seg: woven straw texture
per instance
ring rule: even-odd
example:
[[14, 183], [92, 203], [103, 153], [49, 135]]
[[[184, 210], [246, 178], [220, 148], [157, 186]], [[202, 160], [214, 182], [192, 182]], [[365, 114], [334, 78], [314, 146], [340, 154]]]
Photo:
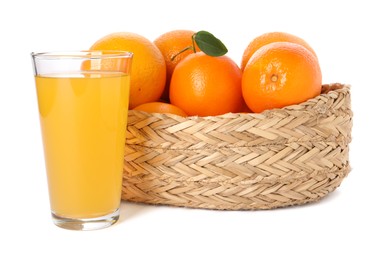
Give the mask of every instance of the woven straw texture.
[[129, 111], [125, 152], [122, 199], [136, 202], [198, 208], [235, 210], [268, 209], [303, 204], [308, 202], [317, 201], [337, 188], [350, 171], [348, 145], [351, 140], [352, 116], [350, 101], [350, 87], [342, 84], [323, 85], [323, 94], [300, 104], [261, 113], [237, 114], [229, 114], [211, 117], [184, 117], [162, 114], [150, 114], [138, 111]]

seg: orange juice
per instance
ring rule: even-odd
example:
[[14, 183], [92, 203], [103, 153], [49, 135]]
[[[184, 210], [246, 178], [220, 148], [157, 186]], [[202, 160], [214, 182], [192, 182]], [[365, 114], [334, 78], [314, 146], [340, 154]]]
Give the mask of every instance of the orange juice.
[[95, 218], [112, 213], [119, 208], [121, 195], [122, 175], [126, 124], [128, 108], [129, 86], [129, 75], [122, 73], [102, 72], [70, 74], [39, 75], [35, 77], [45, 157], [52, 213], [67, 218]]

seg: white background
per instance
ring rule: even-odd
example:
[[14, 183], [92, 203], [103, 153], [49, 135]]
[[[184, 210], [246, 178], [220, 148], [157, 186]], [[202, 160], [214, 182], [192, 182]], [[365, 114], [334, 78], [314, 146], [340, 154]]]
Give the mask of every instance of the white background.
[[[83, 1], [77, 0], [57, 1], [2, 1], [0, 8], [0, 183], [0, 259], [114, 259], [351, 259], [384, 259], [383, 244], [384, 225], [383, 204], [383, 121], [384, 86], [383, 79], [384, 42], [382, 36], [384, 21], [380, 1], [224, 1], [172, 1], [168, 0], [150, 1]], [[136, 32], [153, 41], [158, 35], [174, 29], [208, 30], [222, 40], [229, 49], [228, 55], [239, 64], [243, 50], [254, 37], [268, 31], [285, 31], [302, 37], [316, 50], [322, 70], [324, 83], [340, 82], [352, 84], [352, 103], [354, 114], [353, 138], [350, 151], [352, 171], [337, 190], [318, 203], [297, 207], [266, 211], [236, 211], [228, 212], [130, 204], [122, 202], [121, 218], [117, 224], [107, 229], [89, 232], [68, 231], [56, 227], [51, 223], [37, 107], [30, 55], [30, 51], [43, 51], [87, 49], [99, 38], [112, 32], [123, 31]]]

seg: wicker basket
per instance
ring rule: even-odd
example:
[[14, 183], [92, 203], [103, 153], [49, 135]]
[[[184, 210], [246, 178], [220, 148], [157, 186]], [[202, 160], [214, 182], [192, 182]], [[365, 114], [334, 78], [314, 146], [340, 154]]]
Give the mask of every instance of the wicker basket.
[[317, 201], [337, 188], [350, 171], [348, 145], [351, 140], [352, 114], [350, 103], [350, 87], [345, 84], [323, 85], [323, 93], [319, 96], [300, 104], [259, 113], [229, 114], [211, 117], [189, 117], [185, 118], [173, 115], [159, 114], [150, 114], [138, 111], [129, 111], [125, 154], [122, 199], [137, 202], [197, 208], [236, 210], [255, 209], [268, 209]]

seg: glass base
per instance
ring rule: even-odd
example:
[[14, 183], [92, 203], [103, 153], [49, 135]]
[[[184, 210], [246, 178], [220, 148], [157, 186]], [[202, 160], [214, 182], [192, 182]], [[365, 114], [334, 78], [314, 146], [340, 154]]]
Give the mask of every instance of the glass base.
[[116, 210], [116, 211], [110, 214], [103, 216], [95, 218], [83, 219], [79, 219], [67, 218], [59, 216], [52, 212], [52, 218], [55, 225], [62, 228], [72, 230], [79, 230], [86, 231], [102, 229], [110, 226], [117, 222], [119, 218], [119, 209]]

